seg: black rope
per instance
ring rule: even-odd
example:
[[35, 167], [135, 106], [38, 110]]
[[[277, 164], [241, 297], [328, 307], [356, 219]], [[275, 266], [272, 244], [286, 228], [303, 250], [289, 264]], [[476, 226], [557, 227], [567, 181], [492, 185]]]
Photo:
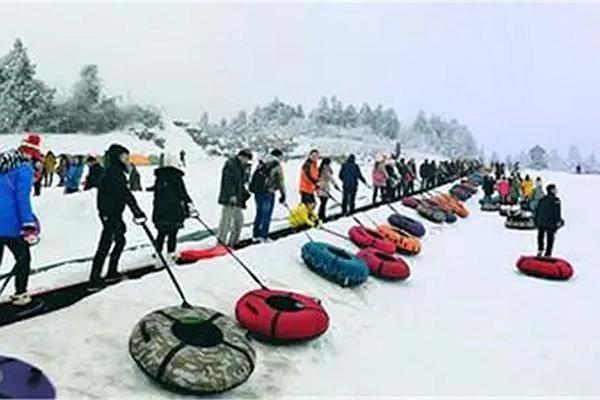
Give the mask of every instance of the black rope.
[[337, 237], [351, 242], [352, 243], [354, 243], [349, 237], [333, 230], [324, 227], [320, 227], [321, 230], [332, 235]]
[[0, 289], [0, 297], [6, 288], [11, 278], [15, 273], [15, 268], [14, 268], [5, 276], [4, 281], [1, 288]]
[[238, 264], [244, 268], [244, 269], [250, 276], [262, 289], [269, 290], [267, 286], [265, 286], [253, 271], [236, 255], [234, 250], [226, 244], [222, 242], [214, 230], [207, 225], [201, 218], [199, 215], [192, 217], [200, 222], [209, 233], [214, 236], [219, 244], [224, 247], [228, 254], [232, 256], [232, 257]]
[[152, 245], [158, 258], [168, 273], [170, 278], [178, 293], [183, 303], [182, 306], [188, 308], [192, 308], [188, 302], [182, 289], [173, 272], [166, 261], [159, 249], [155, 239], [152, 233], [148, 227], [146, 221], [138, 222], [140, 221], [135, 221], [136, 224], [142, 226]]

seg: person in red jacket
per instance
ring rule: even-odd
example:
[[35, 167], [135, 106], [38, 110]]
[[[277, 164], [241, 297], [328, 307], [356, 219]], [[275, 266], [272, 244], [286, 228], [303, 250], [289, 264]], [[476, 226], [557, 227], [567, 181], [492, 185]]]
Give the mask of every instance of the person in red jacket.
[[319, 154], [318, 150], [314, 149], [309, 153], [309, 156], [302, 166], [300, 180], [299, 193], [300, 191], [301, 202], [307, 204], [312, 203], [316, 203], [315, 193], [317, 189], [319, 177], [319, 169], [318, 164], [319, 158]]

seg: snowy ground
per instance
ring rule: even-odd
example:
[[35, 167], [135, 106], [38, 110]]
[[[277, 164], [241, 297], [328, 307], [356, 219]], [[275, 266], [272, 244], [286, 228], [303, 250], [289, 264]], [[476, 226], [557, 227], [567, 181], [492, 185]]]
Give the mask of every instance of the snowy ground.
[[[535, 232], [507, 231], [498, 215], [479, 213], [475, 197], [468, 203], [473, 215], [453, 225], [431, 226], [424, 242], [422, 255], [408, 259], [413, 276], [404, 283], [392, 283], [371, 279], [357, 289], [343, 289], [320, 278], [305, 267], [298, 254], [307, 237], [299, 234], [272, 243], [248, 248], [239, 253], [271, 287], [303, 292], [321, 298], [331, 317], [331, 328], [322, 338], [300, 346], [276, 347], [255, 343], [259, 361], [251, 380], [229, 394], [234, 397], [269, 398], [300, 396], [314, 396], [491, 395], [600, 395], [600, 384], [596, 372], [600, 367], [600, 325], [594, 305], [600, 300], [597, 288], [600, 274], [596, 267], [593, 242], [599, 219], [589, 211], [589, 200], [600, 196], [598, 177], [543, 173], [544, 177], [558, 183], [566, 226], [557, 235], [556, 254], [571, 260], [578, 273], [569, 282], [549, 282], [526, 277], [516, 272], [513, 265], [520, 254], [531, 254], [535, 248]], [[64, 310], [0, 329], [0, 354], [18, 356], [38, 365], [55, 381], [61, 398], [145, 398], [174, 396], [156, 387], [139, 371], [127, 353], [128, 336], [136, 322], [147, 312], [179, 302], [166, 274], [158, 273], [113, 286]], [[44, 223], [44, 238], [33, 256], [40, 263], [92, 253], [99, 233], [91, 194], [77, 194], [66, 198], [58, 193], [47, 193], [34, 204]], [[230, 258], [226, 257], [177, 268], [176, 273], [191, 301], [233, 315], [236, 300], [245, 292], [256, 286]], [[188, 183], [199, 208], [214, 226], [219, 211], [215, 203], [218, 174], [223, 160], [207, 160], [190, 167]], [[34, 287], [87, 276], [90, 264], [78, 264], [31, 278]], [[313, 231], [313, 237], [353, 250], [351, 244], [321, 231]], [[298, 165], [291, 162], [287, 165], [290, 193], [295, 193]], [[350, 218], [330, 223], [328, 227], [343, 233], [354, 223]], [[384, 222], [390, 211], [385, 207], [369, 212], [371, 218]], [[130, 243], [142, 240], [142, 231], [130, 225]], [[123, 262], [131, 267], [133, 259], [146, 259], [150, 254], [129, 254]], [[149, 211], [150, 196], [141, 194], [140, 200]], [[150, 171], [144, 171], [145, 186]], [[404, 209], [408, 215], [415, 215], [413, 210]]]

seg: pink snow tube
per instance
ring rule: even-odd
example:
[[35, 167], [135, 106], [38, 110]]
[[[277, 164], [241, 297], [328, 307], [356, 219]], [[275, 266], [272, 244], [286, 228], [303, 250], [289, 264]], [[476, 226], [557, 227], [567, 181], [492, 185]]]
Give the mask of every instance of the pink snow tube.
[[358, 252], [357, 256], [365, 262], [374, 276], [390, 280], [404, 280], [410, 276], [410, 270], [406, 262], [399, 257], [387, 254], [372, 248], [366, 248]]
[[412, 197], [406, 197], [402, 199], [402, 204], [407, 207], [415, 209], [421, 204], [421, 201], [416, 198], [411, 196]]
[[393, 242], [386, 239], [376, 231], [374, 230], [358, 226], [352, 226], [348, 232], [349, 236], [353, 243], [362, 248], [371, 247], [382, 252], [389, 254], [394, 254], [396, 250], [396, 246]]

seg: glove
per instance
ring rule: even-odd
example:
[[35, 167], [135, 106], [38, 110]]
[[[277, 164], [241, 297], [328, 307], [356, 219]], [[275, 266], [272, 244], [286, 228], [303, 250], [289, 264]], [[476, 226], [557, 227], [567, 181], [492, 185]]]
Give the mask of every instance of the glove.
[[283, 192], [280, 196], [279, 201], [280, 204], [286, 204], [286, 196]]
[[27, 242], [30, 246], [33, 246], [39, 243], [39, 233], [37, 227], [34, 223], [27, 223], [29, 224], [24, 224], [22, 228], [20, 233], [23, 240]]
[[199, 216], [199, 214], [192, 203], [189, 203], [187, 207], [189, 217], [194, 218], [198, 218]]

